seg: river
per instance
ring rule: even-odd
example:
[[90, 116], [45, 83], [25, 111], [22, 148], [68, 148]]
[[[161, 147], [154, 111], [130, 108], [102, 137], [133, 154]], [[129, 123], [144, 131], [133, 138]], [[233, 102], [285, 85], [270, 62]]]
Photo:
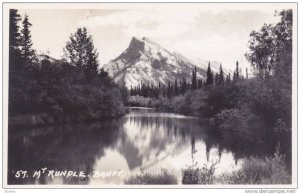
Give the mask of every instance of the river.
[[[197, 163], [201, 168], [204, 164], [209, 166], [216, 162], [216, 174], [228, 173], [240, 169], [245, 157], [254, 156], [261, 157], [270, 156], [274, 152], [275, 142], [271, 143], [241, 132], [225, 132], [211, 128], [203, 119], [171, 113], [159, 112], [153, 109], [131, 108], [129, 113], [122, 118], [92, 123], [58, 125], [26, 129], [20, 128], [9, 129], [8, 154], [8, 184], [88, 184], [92, 185], [121, 184], [131, 175], [148, 172], [157, 173], [165, 169], [175, 174], [180, 182], [182, 174], [182, 169], [186, 168], [193, 163]], [[53, 177], [45, 173], [38, 176], [33, 176], [34, 172], [46, 167], [46, 170], [84, 172], [85, 177], [75, 177], [57, 176]], [[26, 178], [15, 177], [17, 170], [23, 170], [27, 172]]]

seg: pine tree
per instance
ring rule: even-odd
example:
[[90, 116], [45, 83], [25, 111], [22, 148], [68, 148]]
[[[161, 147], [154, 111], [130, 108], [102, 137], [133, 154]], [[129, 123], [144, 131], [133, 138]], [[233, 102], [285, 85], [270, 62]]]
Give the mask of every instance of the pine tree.
[[219, 85], [220, 84], [219, 79], [219, 74], [217, 72], [215, 75], [215, 85]]
[[174, 88], [174, 92], [177, 97], [178, 94], [178, 87], [177, 78], [175, 79]]
[[18, 99], [18, 96], [22, 96], [20, 91], [20, 86], [24, 81], [22, 76], [19, 75], [22, 73], [21, 67], [22, 68], [20, 52], [20, 38], [19, 27], [18, 23], [21, 19], [20, 15], [19, 15], [17, 10], [13, 9], [10, 9], [9, 12], [9, 66], [9, 114], [11, 114], [15, 108], [19, 107], [17, 102], [16, 104], [16, 99]]
[[22, 59], [26, 66], [30, 65], [30, 63], [32, 63], [35, 57], [35, 51], [32, 47], [33, 44], [31, 38], [30, 27], [33, 25], [29, 22], [28, 15], [25, 15], [24, 19], [22, 23], [23, 27], [21, 31], [21, 41], [20, 39], [21, 47], [21, 55]]
[[14, 9], [10, 9], [9, 27], [9, 48], [14, 50], [18, 50], [20, 45], [20, 35], [18, 23], [21, 19], [20, 15], [18, 14], [18, 10]]
[[202, 88], [203, 85], [202, 80], [203, 79], [199, 79], [198, 82], [197, 87], [198, 85], [198, 89]]
[[239, 64], [237, 60], [236, 65], [236, 76], [238, 80], [239, 78], [240, 75], [239, 74]]
[[96, 72], [99, 64], [97, 60], [98, 56], [98, 52], [97, 51], [94, 47], [92, 36], [88, 35], [86, 28], [78, 28], [75, 34], [70, 35], [70, 41], [68, 41], [65, 48], [65, 52], [67, 60], [73, 65], [77, 67], [81, 68], [89, 72]]
[[21, 19], [20, 15], [18, 14], [18, 10], [14, 9], [10, 9], [9, 28], [9, 71], [10, 75], [9, 78], [11, 79], [14, 75], [18, 68], [20, 67], [20, 62], [19, 64], [20, 58], [20, 42], [21, 36], [19, 32], [19, 27], [18, 23]]
[[182, 82], [181, 91], [182, 94], [185, 94], [186, 90], [187, 92], [188, 86], [186, 80], [186, 78], [184, 78]]
[[210, 67], [210, 61], [208, 64], [207, 74], [206, 85], [212, 85], [213, 83], [213, 74]]
[[219, 84], [223, 84], [224, 82], [224, 73], [222, 69], [222, 64], [220, 64], [220, 67], [218, 80]]
[[168, 81], [167, 95], [169, 99], [172, 95], [172, 87], [170, 81]]
[[157, 94], [158, 96], [162, 94], [161, 85], [161, 84], [162, 83], [158, 82]]
[[131, 96], [134, 95], [134, 89], [132, 88], [132, 84], [130, 87], [130, 94]]
[[230, 72], [227, 76], [226, 81], [227, 84], [230, 84], [231, 82], [231, 75]]
[[86, 68], [88, 72], [97, 72], [98, 66], [98, 61], [97, 63], [98, 55], [98, 54], [92, 42], [90, 42], [86, 45], [87, 47], [87, 63]]
[[196, 65], [195, 68], [192, 73], [192, 83], [191, 88], [192, 90], [196, 90], [197, 88], [197, 76]]
[[237, 82], [238, 81], [240, 77], [239, 72], [239, 64], [237, 60], [236, 64], [236, 68], [234, 72], [233, 79], [234, 82]]

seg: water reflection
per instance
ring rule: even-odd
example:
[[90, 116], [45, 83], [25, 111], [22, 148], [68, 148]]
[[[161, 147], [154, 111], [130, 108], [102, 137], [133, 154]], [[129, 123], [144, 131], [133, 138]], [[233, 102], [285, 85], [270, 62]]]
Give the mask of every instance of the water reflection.
[[[124, 178], [132, 173], [145, 172], [143, 171], [156, 172], [164, 168], [170, 170], [177, 175], [180, 181], [182, 169], [196, 161], [199, 165], [217, 163], [216, 173], [219, 174], [239, 169], [242, 163], [241, 158], [252, 155], [263, 156], [273, 153], [274, 146], [270, 142], [253, 140], [244, 134], [230, 133], [225, 133], [209, 128], [201, 119], [168, 113], [159, 113], [154, 110], [148, 110], [132, 109], [130, 113], [119, 119], [88, 124], [65, 125], [31, 129], [9, 129], [8, 169], [8, 184], [123, 184]], [[44, 167], [54, 170], [62, 170], [83, 171], [87, 174], [91, 174], [95, 171], [105, 172], [110, 171], [122, 171], [122, 176], [117, 176], [102, 178], [57, 177], [53, 178], [43, 175], [38, 178], [29, 177], [22, 179], [17, 179], [13, 176], [17, 170], [27, 170], [31, 173]]]
[[[48, 177], [42, 176], [38, 179], [34, 179], [30, 176], [24, 179], [16, 179], [12, 174], [18, 170], [26, 170], [31, 171], [38, 170], [45, 167], [55, 170], [62, 170], [83, 171], [91, 173], [96, 159], [104, 155], [104, 147], [113, 146], [119, 136], [118, 133], [120, 125], [120, 121], [109, 121], [111, 122], [96, 123], [89, 125], [73, 125], [55, 126], [24, 131], [26, 129], [13, 129], [9, 133], [8, 162], [8, 184], [57, 184]], [[85, 184], [89, 183], [89, 178], [81, 179], [77, 178], [71, 179], [69, 178], [60, 180], [54, 179], [60, 184]]]

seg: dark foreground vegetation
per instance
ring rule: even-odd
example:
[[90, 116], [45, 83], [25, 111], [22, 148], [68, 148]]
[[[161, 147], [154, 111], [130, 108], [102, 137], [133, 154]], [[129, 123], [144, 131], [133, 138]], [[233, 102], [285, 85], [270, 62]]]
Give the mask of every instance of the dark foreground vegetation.
[[30, 125], [33, 124], [47, 124], [56, 122], [96, 120], [106, 118], [117, 117], [122, 115], [126, 112], [123, 103], [128, 91], [121, 88], [114, 83], [105, 71], [98, 69], [98, 53], [93, 44], [93, 39], [87, 32], [85, 28], [79, 28], [76, 33], [72, 34], [66, 44], [65, 51], [65, 57], [61, 60], [57, 60], [45, 55], [37, 55], [32, 46], [30, 27], [32, 26], [26, 14], [22, 22], [22, 29], [19, 31], [19, 21], [22, 19], [16, 10], [10, 10], [9, 65], [9, 108], [10, 124]]

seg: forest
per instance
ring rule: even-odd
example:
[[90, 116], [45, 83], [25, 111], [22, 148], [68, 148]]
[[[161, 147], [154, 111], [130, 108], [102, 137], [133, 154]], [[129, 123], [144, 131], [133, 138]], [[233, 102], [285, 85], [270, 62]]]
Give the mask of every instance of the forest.
[[[70, 121], [81, 121], [96, 120], [122, 116], [125, 112], [124, 104], [127, 97], [127, 90], [116, 85], [104, 70], [98, 71], [98, 51], [94, 46], [92, 36], [88, 34], [86, 28], [80, 28], [66, 40], [65, 52], [65, 56], [63, 60], [56, 60], [46, 55], [37, 55], [32, 46], [33, 45], [30, 28], [32, 26], [27, 15], [23, 18], [21, 27], [18, 25], [21, 18], [17, 10], [10, 10], [9, 47], [9, 117], [17, 117], [21, 115], [38, 115], [42, 113], [42, 120], [39, 124], [45, 124]], [[21, 123], [31, 124], [31, 122], [26, 120]]]

